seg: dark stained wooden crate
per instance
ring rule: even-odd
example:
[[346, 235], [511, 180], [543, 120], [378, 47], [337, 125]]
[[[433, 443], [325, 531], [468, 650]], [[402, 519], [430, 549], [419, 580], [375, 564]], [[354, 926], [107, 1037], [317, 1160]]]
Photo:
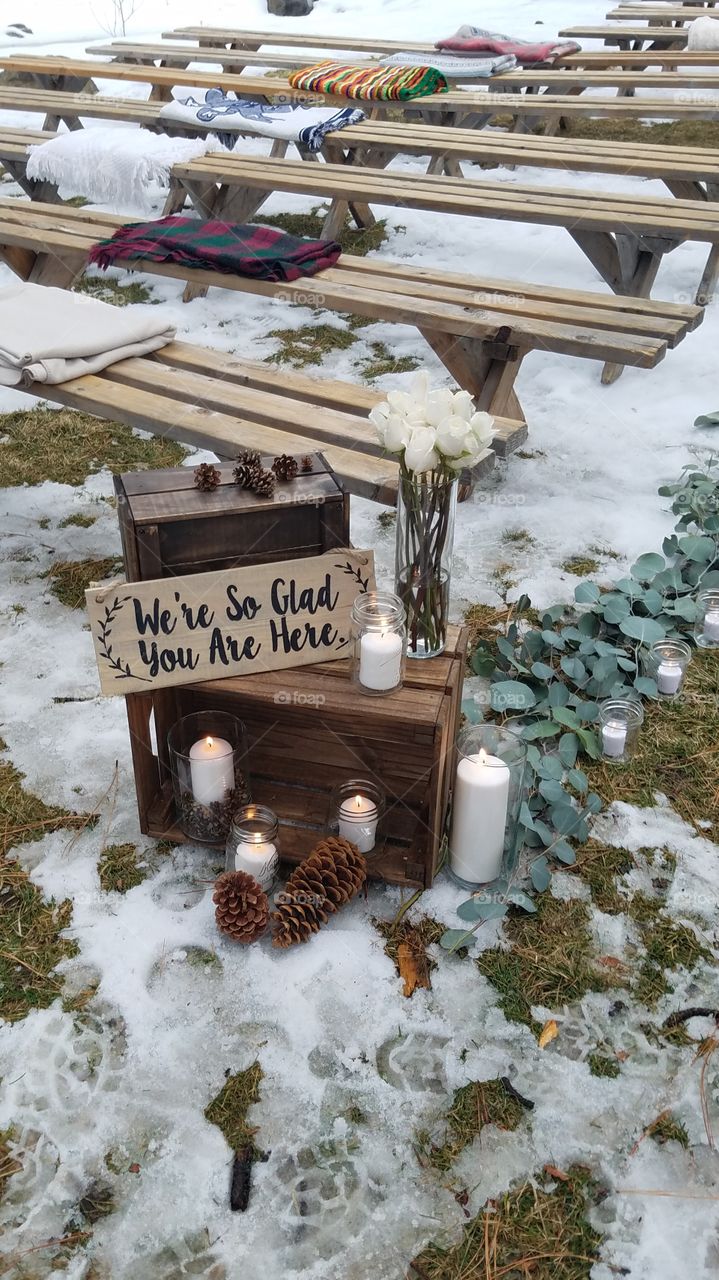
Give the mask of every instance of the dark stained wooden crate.
[[[278, 483], [273, 498], [263, 499], [233, 483], [233, 465], [219, 466], [222, 479], [218, 489], [205, 494], [194, 487], [193, 467], [128, 473], [114, 477], [127, 581], [145, 580], [313, 556], [349, 544], [349, 498], [321, 453], [312, 453], [312, 472], [300, 474], [290, 483]], [[274, 458], [266, 457], [262, 462], [268, 467]]]
[[[346, 660], [126, 696], [141, 830], [152, 837], [181, 841], [185, 838], [175, 822], [166, 744], [168, 731], [177, 718], [198, 710], [225, 710], [237, 715], [247, 726], [250, 751], [249, 762], [253, 799], [270, 806], [279, 815], [282, 859], [293, 864], [307, 855], [326, 827], [330, 791], [335, 784], [359, 776], [376, 781], [388, 796], [381, 851], [371, 862], [371, 874], [391, 882], [418, 887], [431, 885], [437, 866], [449, 799], [468, 636], [467, 629], [451, 628], [446, 653], [435, 659], [408, 662], [404, 688], [378, 699], [361, 694], [351, 682]], [[152, 746], [151, 722], [154, 718], [157, 755]]]

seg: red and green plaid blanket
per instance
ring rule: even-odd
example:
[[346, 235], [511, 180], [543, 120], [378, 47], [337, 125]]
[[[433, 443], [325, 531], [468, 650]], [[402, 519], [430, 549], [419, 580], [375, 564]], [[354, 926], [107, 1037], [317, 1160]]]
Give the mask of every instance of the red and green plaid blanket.
[[204, 221], [174, 216], [151, 222], [129, 224], [118, 229], [111, 238], [93, 246], [88, 259], [104, 269], [127, 260], [143, 259], [158, 262], [176, 262], [189, 268], [202, 268], [274, 281], [292, 281], [304, 276], [311, 276], [335, 264], [341, 252], [341, 246], [333, 241], [315, 240], [293, 236], [275, 228], [259, 224], [234, 224], [216, 220]]
[[315, 65], [298, 70], [289, 76], [289, 85], [300, 90], [371, 100], [405, 100], [437, 93], [447, 92], [449, 86], [446, 77], [434, 67], [428, 65], [380, 67], [360, 67], [326, 60]]

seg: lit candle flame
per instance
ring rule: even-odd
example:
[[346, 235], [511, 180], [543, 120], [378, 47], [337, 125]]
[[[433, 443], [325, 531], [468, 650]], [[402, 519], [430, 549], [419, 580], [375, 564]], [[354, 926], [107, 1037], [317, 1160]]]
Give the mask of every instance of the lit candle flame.
[[362, 798], [360, 795], [356, 795], [356, 805], [359, 810], [361, 807], [362, 802]]
[[480, 748], [479, 753], [479, 759], [478, 763], [485, 766], [487, 758], [487, 754], [484, 748]]
[[207, 746], [211, 749], [214, 745], [214, 741], [212, 737], [208, 736], [207, 741]]

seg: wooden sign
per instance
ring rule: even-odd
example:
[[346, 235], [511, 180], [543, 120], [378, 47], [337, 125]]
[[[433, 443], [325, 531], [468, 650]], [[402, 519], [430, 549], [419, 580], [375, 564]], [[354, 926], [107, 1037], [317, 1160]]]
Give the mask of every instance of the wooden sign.
[[341, 549], [319, 556], [236, 569], [133, 583], [117, 583], [85, 592], [103, 695], [113, 695], [310, 664], [344, 656], [348, 652], [350, 611], [357, 594], [375, 589], [373, 552]]

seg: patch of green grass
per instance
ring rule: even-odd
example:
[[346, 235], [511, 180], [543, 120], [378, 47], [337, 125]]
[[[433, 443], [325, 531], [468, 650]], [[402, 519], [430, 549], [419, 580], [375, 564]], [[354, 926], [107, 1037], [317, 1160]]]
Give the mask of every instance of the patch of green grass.
[[378, 341], [370, 342], [371, 359], [367, 356], [355, 364], [364, 379], [370, 382], [385, 375], [416, 371], [421, 362], [418, 358], [411, 356], [395, 357], [385, 343]]
[[602, 991], [621, 984], [615, 974], [600, 971], [596, 964], [593, 944], [589, 929], [589, 912], [586, 904], [578, 900], [560, 901], [544, 894], [537, 901], [537, 913], [511, 915], [505, 922], [504, 931], [509, 950], [497, 947], [482, 951], [476, 962], [480, 971], [499, 992], [499, 1004], [508, 1020], [524, 1023], [537, 1034], [540, 1029], [531, 1012], [532, 1006], [541, 1005], [553, 1009], [578, 1001], [589, 991]]
[[586, 844], [576, 849], [576, 862], [573, 869], [590, 887], [593, 902], [598, 909], [606, 914], [615, 915], [628, 910], [629, 900], [628, 896], [620, 892], [617, 886], [617, 877], [627, 873], [636, 865], [633, 856], [626, 850], [603, 844], [592, 839]]
[[356, 335], [348, 330], [324, 323], [296, 328], [278, 329], [269, 332], [268, 336], [276, 339], [281, 344], [280, 350], [265, 358], [265, 362], [279, 365], [289, 364], [296, 368], [303, 368], [309, 365], [320, 365], [326, 355], [338, 350], [346, 350], [357, 341]]
[[602, 559], [610, 559], [615, 561], [621, 559], [621, 554], [613, 549], [602, 546], [598, 544], [591, 544], [588, 549], [590, 553]]
[[429, 1163], [438, 1170], [446, 1172], [460, 1154], [481, 1132], [486, 1125], [494, 1125], [501, 1129], [512, 1131], [516, 1129], [524, 1115], [524, 1110], [520, 1103], [509, 1095], [500, 1081], [496, 1079], [482, 1082], [472, 1082], [455, 1091], [451, 1106], [447, 1114], [447, 1127], [444, 1142], [440, 1145], [431, 1145], [426, 1153]]
[[394, 529], [396, 525], [396, 509], [389, 509], [381, 512], [377, 517], [377, 523], [381, 529]]
[[519, 549], [527, 549], [535, 544], [535, 540], [530, 531], [524, 528], [510, 528], [503, 531], [501, 535], [501, 542], [506, 545], [516, 547]]
[[465, 1226], [460, 1242], [447, 1248], [433, 1243], [421, 1252], [410, 1266], [407, 1280], [500, 1280], [523, 1280], [532, 1276], [536, 1280], [588, 1280], [596, 1262], [602, 1238], [589, 1223], [587, 1214], [598, 1198], [597, 1188], [588, 1169], [574, 1165], [565, 1172], [566, 1181], [558, 1180], [551, 1191], [539, 1189], [533, 1181], [517, 1186], [485, 1205], [478, 1215]]
[[138, 849], [132, 842], [123, 844], [106, 846], [102, 851], [98, 863], [98, 872], [101, 888], [106, 892], [117, 892], [124, 893], [146, 880], [147, 870], [138, 865]]
[[18, 864], [6, 857], [10, 848], [27, 841], [37, 840], [49, 832], [63, 827], [78, 828], [87, 825], [87, 817], [49, 806], [22, 786], [22, 776], [8, 760], [0, 759], [0, 1017], [12, 1022], [23, 1018], [31, 1009], [47, 1007], [60, 993], [63, 981], [51, 974], [61, 960], [77, 953], [76, 942], [60, 936], [71, 922], [72, 906], [69, 900], [59, 903], [47, 901]]
[[588, 1055], [587, 1061], [591, 1075], [598, 1077], [615, 1078], [619, 1076], [621, 1069], [620, 1064], [616, 1058], [607, 1056], [598, 1052]]
[[136, 281], [122, 282], [112, 277], [82, 276], [74, 286], [72, 291], [79, 292], [107, 303], [122, 306], [141, 303], [150, 303], [160, 301], [153, 298], [151, 289], [144, 284]]
[[187, 949], [187, 962], [191, 967], [203, 969], [215, 968], [216, 969], [221, 969], [222, 965], [216, 952], [199, 946], [193, 946]]
[[672, 146], [705, 147], [712, 149], [719, 147], [719, 124], [715, 122], [695, 121], [681, 121], [646, 124], [639, 121], [594, 118], [590, 119], [572, 119], [567, 134], [575, 137], [637, 142], [652, 144], [666, 144]]
[[0, 1203], [6, 1191], [9, 1180], [13, 1174], [19, 1172], [22, 1168], [22, 1163], [10, 1152], [14, 1137], [14, 1133], [12, 1127], [0, 1131]]
[[668, 916], [657, 915], [639, 926], [645, 949], [645, 957], [640, 967], [634, 990], [635, 997], [640, 1003], [653, 1007], [662, 996], [674, 990], [666, 973], [681, 967], [692, 971], [701, 960], [712, 960], [712, 953], [688, 926], [671, 920]]
[[[78, 1202], [77, 1209], [82, 1219], [89, 1224], [93, 1224], [110, 1215], [116, 1208], [113, 1189], [109, 1184], [95, 1181], [87, 1189]], [[74, 1225], [71, 1219], [70, 1226]]]
[[689, 1146], [689, 1136], [684, 1124], [673, 1115], [671, 1111], [667, 1110], [661, 1113], [645, 1130], [645, 1135], [651, 1138], [660, 1145], [664, 1145], [670, 1141], [676, 1141], [686, 1150]]
[[541, 458], [546, 456], [545, 452], [541, 450], [518, 450], [513, 453], [513, 457], [523, 460], [533, 460], [537, 458]]
[[248, 1125], [247, 1114], [250, 1106], [260, 1100], [259, 1088], [263, 1075], [259, 1062], [255, 1061], [250, 1067], [229, 1077], [221, 1090], [205, 1110], [205, 1117], [209, 1122], [218, 1126], [230, 1147], [235, 1151], [245, 1147], [251, 1146], [258, 1157], [262, 1154], [256, 1146], [254, 1140], [259, 1128]]
[[96, 521], [98, 517], [86, 515], [80, 513], [76, 513], [67, 517], [59, 523], [59, 528], [73, 527], [87, 528], [92, 526]]
[[[392, 920], [381, 920], [374, 917], [372, 923], [385, 941], [384, 953], [393, 961], [399, 972], [398, 953], [399, 946], [404, 942], [423, 950], [432, 943], [438, 943], [445, 930], [445, 925], [426, 915], [412, 923], [405, 917], [397, 923]], [[426, 960], [429, 973], [437, 967], [435, 961], [427, 956]]]
[[687, 821], [696, 825], [704, 819], [719, 825], [719, 789], [717, 782], [719, 727], [719, 651], [698, 650], [693, 653], [682, 696], [673, 701], [645, 702], [645, 722], [630, 769], [617, 768], [600, 762], [585, 761], [584, 767], [593, 786], [608, 806], [616, 799], [640, 807], [653, 807], [657, 791], [667, 796], [674, 810]]
[[67, 207], [81, 208], [87, 206], [90, 202], [85, 196], [77, 195], [63, 200], [59, 202]]
[[562, 563], [561, 567], [563, 572], [582, 578], [588, 577], [597, 572], [600, 566], [599, 560], [587, 555], [579, 554], [568, 558]]
[[[364, 256], [380, 248], [388, 238], [385, 220], [378, 220], [368, 228], [360, 229], [349, 226], [349, 218], [336, 238], [343, 252], [357, 256]], [[324, 238], [322, 229], [325, 214], [317, 208], [307, 213], [285, 213], [261, 217], [262, 223], [277, 227], [292, 235], [307, 237], [314, 239]]]
[[115, 558], [103, 558], [78, 561], [56, 561], [43, 576], [51, 579], [50, 591], [65, 606], [72, 609], [85, 608], [85, 592], [90, 586], [92, 582], [104, 580], [121, 571], [123, 565]]
[[[0, 416], [0, 435], [7, 437], [7, 442], [0, 447], [0, 488], [22, 485], [35, 485], [47, 480], [70, 485], [81, 485], [88, 476], [106, 467], [113, 473], [141, 469], [179, 466], [188, 451], [174, 442], [160, 438], [143, 439], [127, 427], [72, 410], [37, 407]], [[49, 524], [41, 520], [39, 526], [46, 529]]]

